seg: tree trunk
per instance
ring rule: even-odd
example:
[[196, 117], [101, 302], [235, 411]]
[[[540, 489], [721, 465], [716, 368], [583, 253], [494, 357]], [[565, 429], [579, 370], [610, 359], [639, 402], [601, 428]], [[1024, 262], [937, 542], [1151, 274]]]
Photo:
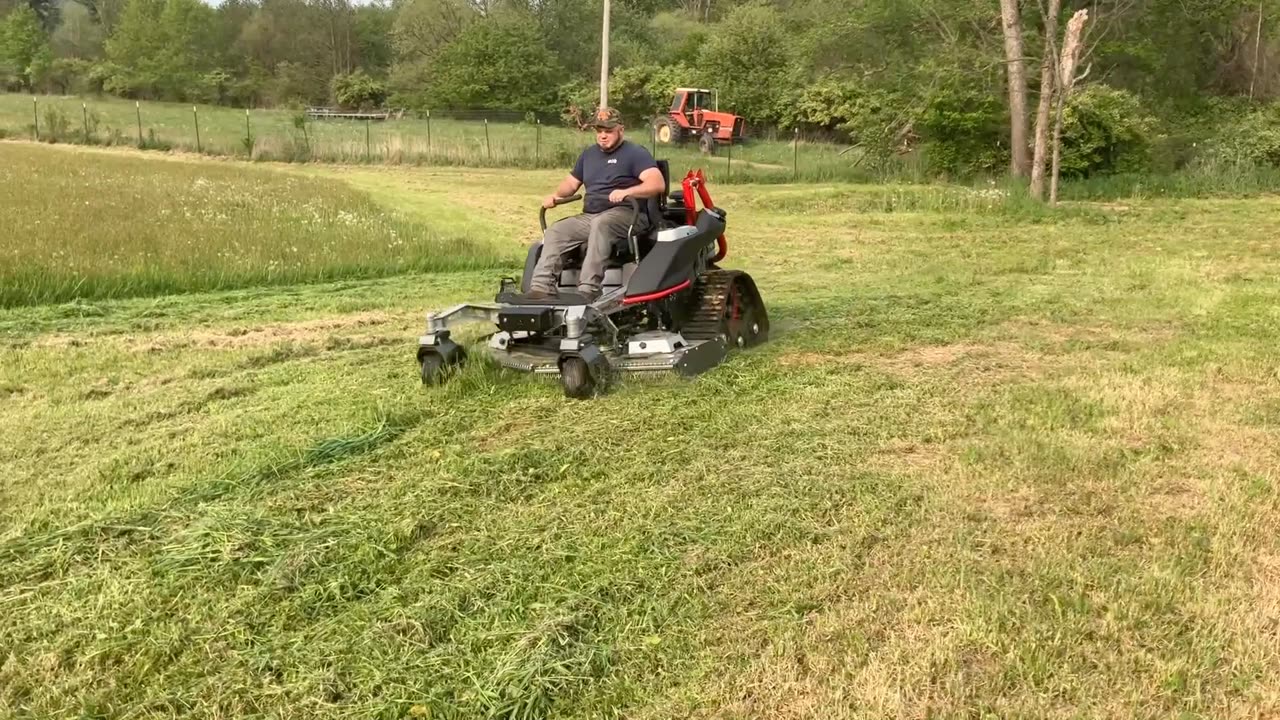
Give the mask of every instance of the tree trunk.
[[1061, 8], [1061, 0], [1049, 0], [1044, 20], [1044, 29], [1045, 46], [1041, 63], [1041, 86], [1035, 126], [1034, 154], [1031, 171], [1030, 193], [1033, 198], [1043, 201], [1045, 190], [1045, 179], [1050, 127], [1050, 118], [1056, 86], [1054, 79], [1054, 70], [1057, 64], [1056, 51], [1056, 40], [1058, 29], [1058, 18]]
[[1082, 9], [1075, 13], [1068, 24], [1064, 39], [1061, 60], [1059, 65], [1057, 103], [1053, 147], [1052, 173], [1050, 191], [1050, 203], [1056, 205], [1058, 201], [1058, 194], [1060, 170], [1061, 138], [1065, 105], [1071, 94], [1077, 79], [1075, 73], [1082, 48], [1082, 35], [1084, 25], [1088, 18], [1088, 10]]
[[1030, 168], [1028, 133], [1026, 64], [1023, 54], [1022, 24], [1017, 0], [1001, 0], [1002, 23], [1004, 36], [1011, 125], [1011, 172], [1016, 177], [1026, 177]]

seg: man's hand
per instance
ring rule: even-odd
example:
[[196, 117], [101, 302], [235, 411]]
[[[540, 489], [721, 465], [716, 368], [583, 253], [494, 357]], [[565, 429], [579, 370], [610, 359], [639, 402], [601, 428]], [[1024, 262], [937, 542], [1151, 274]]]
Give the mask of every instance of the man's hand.
[[619, 189], [611, 192], [608, 198], [611, 203], [618, 204], [624, 203], [629, 196], [627, 190], [623, 189]]
[[557, 195], [553, 194], [546, 197], [542, 203], [542, 207], [548, 209], [553, 209], [560, 198]]

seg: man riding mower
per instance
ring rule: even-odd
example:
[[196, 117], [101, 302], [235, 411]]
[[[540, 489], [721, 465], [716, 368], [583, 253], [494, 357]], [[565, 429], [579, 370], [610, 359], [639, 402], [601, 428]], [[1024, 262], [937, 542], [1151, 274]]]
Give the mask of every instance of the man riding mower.
[[[514, 278], [503, 278], [494, 303], [468, 303], [429, 315], [416, 352], [424, 384], [441, 382], [448, 368], [462, 364], [467, 354], [451, 337], [451, 328], [468, 320], [492, 323], [497, 330], [487, 337], [488, 355], [504, 368], [560, 376], [567, 397], [584, 398], [605, 387], [617, 372], [671, 371], [694, 376], [722, 362], [731, 346], [745, 348], [767, 340], [769, 325], [766, 309], [753, 280], [746, 273], [717, 267], [727, 254], [725, 210], [714, 206], [702, 172], [689, 172], [678, 191], [669, 192], [669, 169], [665, 161], [655, 161], [645, 148], [625, 141], [618, 112], [607, 108], [596, 115], [597, 142], [583, 152], [571, 173], [541, 205], [542, 240], [530, 249], [519, 287]], [[581, 198], [572, 194], [584, 186], [587, 194], [583, 213], [560, 220], [548, 229], [546, 211]]]

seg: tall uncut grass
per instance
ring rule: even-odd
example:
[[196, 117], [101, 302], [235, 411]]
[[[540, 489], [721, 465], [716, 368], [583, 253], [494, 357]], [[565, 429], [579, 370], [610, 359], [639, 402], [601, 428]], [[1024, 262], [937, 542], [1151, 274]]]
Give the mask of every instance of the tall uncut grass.
[[16, 190], [0, 197], [6, 232], [0, 235], [0, 306], [55, 302], [79, 298], [117, 297], [427, 271], [491, 267], [504, 262], [501, 254], [485, 241], [456, 230], [445, 231], [395, 216], [367, 197], [336, 181], [292, 176], [266, 169], [172, 162], [159, 163], [143, 158], [52, 151], [36, 146], [0, 145], [0, 186]]

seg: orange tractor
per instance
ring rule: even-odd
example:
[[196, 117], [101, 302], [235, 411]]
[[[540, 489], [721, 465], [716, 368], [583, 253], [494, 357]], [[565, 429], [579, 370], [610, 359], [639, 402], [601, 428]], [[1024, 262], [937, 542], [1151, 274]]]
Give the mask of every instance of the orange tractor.
[[744, 139], [745, 122], [743, 118], [730, 113], [718, 111], [718, 102], [711, 90], [695, 88], [677, 88], [669, 112], [654, 119], [654, 129], [657, 142], [663, 144], [680, 144], [688, 140], [696, 139], [703, 152], [713, 154], [719, 144], [739, 143]]

